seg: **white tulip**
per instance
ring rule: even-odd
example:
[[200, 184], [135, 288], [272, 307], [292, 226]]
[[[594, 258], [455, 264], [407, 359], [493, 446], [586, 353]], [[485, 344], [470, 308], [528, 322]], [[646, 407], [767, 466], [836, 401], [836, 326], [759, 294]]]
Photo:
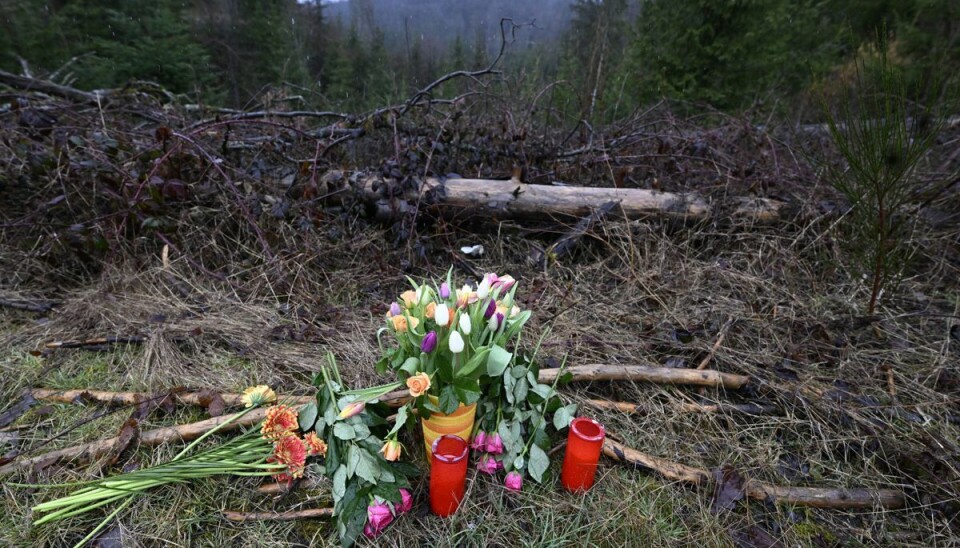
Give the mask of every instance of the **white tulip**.
[[436, 306], [435, 313], [435, 320], [438, 326], [444, 327], [449, 323], [450, 319], [449, 311], [447, 305], [442, 303]]
[[451, 352], [457, 354], [463, 351], [464, 347], [464, 342], [461, 336], [458, 331], [453, 331], [450, 336], [448, 345]]
[[489, 319], [487, 323], [488, 329], [493, 332], [496, 332], [499, 326], [498, 323], [496, 313], [489, 318]]
[[490, 284], [487, 278], [485, 276], [482, 282], [481, 281], [477, 289], [477, 296], [479, 300], [485, 299], [489, 295], [490, 289]]
[[469, 314], [464, 313], [460, 315], [459, 324], [460, 330], [466, 335], [470, 335], [472, 327], [471, 320]]

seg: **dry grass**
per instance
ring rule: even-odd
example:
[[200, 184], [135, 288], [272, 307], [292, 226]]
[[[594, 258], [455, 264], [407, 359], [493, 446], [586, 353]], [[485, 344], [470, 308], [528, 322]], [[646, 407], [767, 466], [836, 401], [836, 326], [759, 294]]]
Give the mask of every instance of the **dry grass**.
[[[464, 509], [446, 522], [428, 514], [425, 483], [417, 486], [418, 507], [376, 542], [384, 546], [733, 545], [733, 532], [757, 525], [787, 545], [882, 544], [955, 545], [959, 484], [957, 342], [949, 335], [960, 308], [954, 266], [937, 258], [950, 242], [928, 233], [922, 243], [928, 260], [882, 301], [882, 317], [876, 321], [859, 318], [867, 293], [843, 268], [842, 255], [822, 225], [787, 230], [758, 227], [687, 227], [609, 222], [575, 253], [541, 272], [529, 266], [530, 235], [503, 226], [497, 238], [446, 226], [429, 234], [432, 251], [410, 275], [441, 275], [459, 246], [482, 242], [488, 253], [473, 265], [480, 271], [509, 272], [521, 280], [525, 306], [535, 311], [531, 334], [549, 329], [542, 357], [572, 363], [647, 364], [696, 367], [712, 347], [722, 327], [729, 327], [709, 367], [753, 376], [755, 383], [740, 393], [620, 383], [567, 386], [562, 392], [567, 399], [603, 398], [645, 404], [646, 414], [634, 415], [590, 410], [628, 445], [652, 454], [710, 470], [729, 462], [745, 475], [780, 484], [905, 489], [911, 501], [906, 510], [835, 511], [741, 503], [734, 512], [710, 513], [710, 492], [670, 483], [642, 471], [605, 463], [597, 487], [584, 497], [569, 496], [558, 487], [558, 462], [545, 486], [528, 485], [522, 494], [512, 496], [486, 477], [472, 477]], [[155, 254], [108, 266], [96, 281], [62, 291], [63, 305], [40, 324], [29, 313], [0, 310], [2, 397], [11, 403], [25, 386], [152, 390], [184, 385], [234, 391], [253, 383], [268, 383], [287, 393], [307, 393], [317, 362], [332, 349], [351, 383], [359, 386], [378, 382], [371, 368], [378, 352], [374, 335], [387, 301], [401, 289], [409, 252], [386, 245], [390, 235], [371, 229], [342, 227], [341, 238], [304, 234], [289, 248], [303, 250], [266, 267], [256, 261], [234, 269], [224, 283], [198, 272], [179, 255], [165, 269]], [[286, 509], [327, 502], [323, 488], [272, 502], [252, 493], [252, 482], [224, 478], [168, 490], [140, 500], [120, 522], [130, 545], [300, 545], [333, 543], [336, 535], [324, 522], [231, 524], [218, 519], [217, 509]], [[59, 545], [82, 536], [91, 523], [89, 519], [30, 529], [28, 506], [53, 493], [30, 493], [5, 486], [6, 511], [0, 519], [0, 540], [11, 545]], [[29, 412], [16, 423], [31, 426], [20, 442], [25, 451], [54, 433], [70, 430], [44, 450], [114, 433], [124, 411], [71, 430], [69, 426], [99, 410], [58, 405], [43, 418]], [[106, 354], [63, 349], [38, 359], [27, 352], [52, 339], [121, 334], [145, 334], [144, 345], [118, 347]], [[693, 401], [764, 402], [783, 411], [774, 417], [680, 412], [675, 404]], [[133, 458], [144, 464], [169, 458], [173, 447], [137, 452]], [[94, 469], [57, 469], [55, 480], [87, 477]], [[197, 410], [180, 409], [175, 417], [151, 418], [159, 424], [196, 417]], [[227, 252], [197, 247], [196, 257]]]

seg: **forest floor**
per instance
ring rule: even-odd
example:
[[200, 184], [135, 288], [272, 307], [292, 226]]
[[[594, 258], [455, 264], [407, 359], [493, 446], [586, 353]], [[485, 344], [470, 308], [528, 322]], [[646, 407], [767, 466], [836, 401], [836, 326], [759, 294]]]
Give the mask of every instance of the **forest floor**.
[[[510, 494], [498, 480], [469, 471], [467, 498], [455, 516], [443, 520], [430, 514], [425, 480], [414, 485], [415, 508], [369, 545], [523, 546], [719, 546], [956, 545], [960, 510], [960, 304], [955, 203], [934, 202], [941, 215], [912, 233], [916, 259], [897, 287], [886, 291], [874, 316], [863, 315], [870, 294], [837, 227], [836, 209], [823, 208], [825, 191], [801, 157], [743, 121], [724, 119], [697, 130], [668, 115], [602, 147], [587, 144], [565, 155], [566, 141], [519, 146], [511, 136], [449, 136], [459, 121], [402, 125], [385, 113], [327, 129], [328, 133], [359, 138], [329, 158], [302, 125], [278, 129], [286, 117], [226, 131], [220, 121], [171, 120], [177, 109], [119, 99], [110, 108], [53, 106], [63, 132], [47, 132], [24, 113], [0, 112], [0, 127], [13, 136], [2, 142], [0, 296], [4, 303], [56, 304], [31, 311], [0, 305], [0, 419], [0, 453], [14, 460], [116, 434], [132, 409], [93, 404], [39, 402], [20, 414], [14, 410], [29, 387], [159, 392], [179, 387], [235, 392], [254, 384], [270, 384], [279, 394], [311, 394], [312, 378], [328, 351], [334, 353], [349, 386], [360, 387], [384, 381], [373, 372], [379, 351], [375, 335], [389, 304], [406, 285], [406, 276], [435, 278], [452, 266], [459, 278], [495, 271], [519, 279], [519, 300], [533, 313], [526, 345], [543, 333], [542, 363], [707, 367], [751, 377], [739, 391], [621, 382], [571, 383], [560, 388], [562, 398], [598, 420], [629, 447], [682, 464], [779, 485], [902, 490], [905, 508], [827, 509], [749, 500], [727, 485], [691, 487], [644, 469], [602, 459], [596, 486], [583, 496], [562, 490], [556, 457], [545, 482]], [[509, 160], [549, 153], [553, 160], [531, 161], [525, 176], [532, 182], [561, 181], [734, 195], [747, 193], [792, 200], [799, 214], [772, 224], [603, 219], [586, 232], [573, 250], [544, 261], [543, 249], [568, 233], [576, 220], [459, 222], [415, 210], [395, 224], [371, 222], [363, 206], [317, 204], [318, 169], [373, 164], [400, 186], [416, 183], [413, 173], [469, 170], [479, 176], [509, 175]], [[277, 498], [256, 494], [257, 480], [221, 477], [166, 489], [138, 499], [99, 540], [101, 546], [296, 546], [336, 544], [336, 531], [326, 520], [228, 522], [220, 511], [289, 510], [330, 505], [329, 487], [322, 482]], [[104, 516], [95, 514], [40, 526], [31, 525], [31, 506], [65, 491], [16, 487], [5, 479], [0, 545], [61, 546], [78, 541]], [[18, 480], [64, 483], [164, 461], [179, 450], [176, 444], [127, 450], [116, 463], [56, 464], [16, 476]], [[142, 429], [204, 419], [206, 410], [182, 406], [145, 416]], [[47, 342], [112, 336], [141, 338], [134, 343], [48, 349]], [[422, 446], [415, 431], [402, 438], [414, 461], [423, 467]], [[630, 412], [590, 408], [590, 399], [635, 403]], [[460, 248], [481, 244], [483, 256], [465, 256]], [[722, 404], [713, 412], [693, 411], [690, 404]], [[756, 404], [759, 415], [726, 404]], [[455, 141], [442, 154], [436, 136]], [[364, 142], [356, 126], [375, 134]], [[485, 146], [494, 159], [476, 155]]]

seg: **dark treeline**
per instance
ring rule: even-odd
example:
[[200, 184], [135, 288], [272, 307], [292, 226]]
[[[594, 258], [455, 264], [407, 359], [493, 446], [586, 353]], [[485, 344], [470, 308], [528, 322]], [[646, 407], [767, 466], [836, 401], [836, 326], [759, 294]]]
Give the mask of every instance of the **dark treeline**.
[[[854, 58], [869, 56], [878, 29], [887, 28], [890, 55], [914, 82], [921, 82], [935, 68], [950, 76], [960, 70], [960, 3], [953, 0], [611, 0], [501, 0], [458, 2], [439, 0], [355, 0], [333, 4], [287, 0], [57, 0], [6, 0], [0, 4], [0, 68], [19, 73], [26, 71], [85, 89], [120, 87], [133, 80], [149, 80], [208, 104], [242, 107], [263, 103], [267, 91], [283, 87], [284, 93], [271, 95], [301, 102], [298, 107], [360, 111], [401, 101], [436, 77], [456, 69], [479, 69], [490, 63], [500, 46], [499, 18], [506, 15], [535, 25], [516, 28], [503, 67], [523, 93], [533, 96], [555, 81], [546, 96], [562, 117], [608, 122], [665, 97], [729, 111], [752, 107], [787, 108], [801, 104], [809, 93], [850, 81]], [[452, 95], [459, 90], [453, 83], [441, 91]]]

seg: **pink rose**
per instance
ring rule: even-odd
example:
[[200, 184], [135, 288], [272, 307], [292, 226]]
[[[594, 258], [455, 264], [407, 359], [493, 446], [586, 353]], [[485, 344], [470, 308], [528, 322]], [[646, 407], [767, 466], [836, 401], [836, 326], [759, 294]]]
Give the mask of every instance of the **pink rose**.
[[394, 516], [389, 507], [386, 503], [377, 501], [368, 506], [368, 519], [363, 531], [364, 535], [369, 538], [373, 538], [379, 535], [393, 520]]
[[485, 447], [486, 452], [493, 454], [502, 454], [504, 450], [502, 439], [498, 433], [495, 433], [487, 437]]
[[475, 450], [482, 451], [485, 449], [487, 436], [486, 432], [480, 430], [474, 435], [472, 443], [471, 448]]
[[505, 479], [505, 486], [508, 490], [515, 491], [521, 491], [522, 487], [523, 481], [522, 475], [515, 471], [511, 471], [513, 472], [508, 473]]
[[488, 454], [484, 454], [480, 459], [477, 466], [478, 470], [479, 471], [485, 474], [492, 475], [503, 468], [502, 463], [494, 458], [493, 455]]
[[401, 488], [400, 491], [402, 499], [400, 504], [396, 507], [399, 513], [403, 513], [407, 512], [411, 510], [413, 506], [413, 498], [411, 492], [405, 488]]

